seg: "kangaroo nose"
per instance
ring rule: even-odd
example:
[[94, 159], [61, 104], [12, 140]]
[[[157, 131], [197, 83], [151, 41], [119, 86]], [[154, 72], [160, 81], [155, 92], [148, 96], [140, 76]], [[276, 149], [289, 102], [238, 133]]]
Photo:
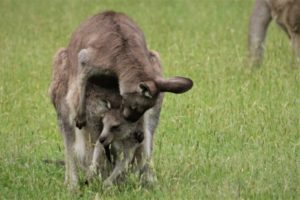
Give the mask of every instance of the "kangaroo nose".
[[102, 145], [105, 141], [107, 139], [104, 137], [100, 137], [99, 140]]
[[144, 135], [142, 131], [138, 131], [134, 133], [135, 139], [139, 142], [137, 143], [142, 143], [144, 139]]

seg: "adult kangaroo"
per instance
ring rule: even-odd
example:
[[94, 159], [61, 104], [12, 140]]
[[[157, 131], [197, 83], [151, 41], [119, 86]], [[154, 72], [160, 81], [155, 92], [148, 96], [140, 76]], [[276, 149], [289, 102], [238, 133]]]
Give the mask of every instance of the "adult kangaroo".
[[263, 54], [263, 45], [266, 35], [268, 27], [272, 19], [286, 32], [291, 41], [295, 56], [299, 59], [300, 57], [300, 0], [256, 0], [250, 20], [248, 37], [249, 41], [249, 48], [251, 59], [254, 64], [260, 64], [262, 60]]
[[182, 93], [187, 91], [192, 88], [193, 82], [189, 78], [179, 77], [163, 78], [158, 54], [152, 51], [148, 50], [144, 36], [137, 24], [124, 14], [111, 11], [107, 11], [102, 13], [94, 15], [81, 24], [73, 34], [70, 41], [67, 51], [69, 63], [68, 93], [67, 91], [66, 101], [69, 106], [70, 112], [69, 117], [70, 123], [75, 123], [78, 128], [82, 128], [86, 124], [85, 101], [85, 97], [87, 81], [91, 76], [102, 74], [109, 74], [117, 77], [119, 84], [119, 90], [122, 97], [122, 106], [121, 113], [126, 120], [133, 122], [137, 121], [144, 113], [144, 128], [145, 138], [143, 144], [145, 165], [144, 167], [147, 181], [151, 183], [154, 179], [149, 170], [151, 161], [152, 143], [154, 131], [157, 125], [162, 101], [162, 92]]

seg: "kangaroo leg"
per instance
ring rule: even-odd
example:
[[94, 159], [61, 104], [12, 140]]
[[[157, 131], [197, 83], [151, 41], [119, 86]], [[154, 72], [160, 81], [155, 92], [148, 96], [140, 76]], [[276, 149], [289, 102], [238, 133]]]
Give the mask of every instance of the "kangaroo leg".
[[74, 128], [68, 123], [68, 119], [66, 118], [60, 118], [59, 116], [59, 123], [62, 135], [63, 135], [65, 150], [65, 163], [66, 167], [65, 176], [65, 183], [68, 187], [71, 190], [75, 190], [78, 185], [78, 179], [77, 168], [73, 146], [75, 141], [75, 135]]
[[268, 5], [265, 0], [256, 0], [252, 14], [250, 20], [248, 36], [249, 49], [251, 62], [254, 64], [260, 64], [263, 56], [263, 45], [266, 35], [267, 29], [271, 20], [271, 11]]
[[133, 146], [131, 145], [126, 147], [126, 149], [124, 149], [124, 152], [121, 152], [121, 155], [117, 155], [116, 162], [116, 164], [110, 176], [103, 182], [103, 186], [106, 187], [112, 186], [113, 184], [120, 175], [128, 169], [129, 164], [132, 160], [134, 155], [134, 153], [137, 147], [137, 144], [133, 145]]
[[160, 94], [155, 106], [149, 110], [144, 114], [144, 121], [143, 125], [144, 133], [144, 140], [142, 144], [142, 150], [141, 152], [139, 148], [137, 152], [141, 158], [140, 162], [138, 159], [138, 165], [140, 169], [141, 174], [141, 178], [142, 184], [149, 184], [151, 185], [156, 182], [157, 179], [155, 174], [152, 157], [153, 145], [153, 139], [155, 132], [156, 129], [158, 125], [160, 117], [161, 108], [163, 101], [164, 95]]
[[145, 130], [145, 136], [144, 141], [142, 145], [142, 149], [139, 149], [139, 151], [137, 151], [137, 164], [141, 174], [141, 179], [143, 184], [150, 184], [150, 185], [156, 182], [156, 176], [154, 170], [154, 166], [152, 159], [152, 147], [153, 137], [152, 132], [148, 131], [150, 130]]
[[[97, 141], [95, 145], [93, 155], [91, 164], [88, 169], [86, 176], [86, 180], [87, 184], [92, 178], [92, 177], [96, 175], [99, 168], [100, 167], [104, 167], [101, 165], [105, 165], [105, 151], [102, 144], [98, 141]], [[100, 165], [102, 166], [99, 166]]]
[[300, 2], [296, 0], [288, 12], [288, 16], [287, 23], [289, 34], [290, 32], [292, 46], [293, 48], [294, 54], [298, 62], [300, 59]]
[[292, 44], [295, 56], [298, 62], [300, 61], [300, 34], [293, 34], [292, 37]]

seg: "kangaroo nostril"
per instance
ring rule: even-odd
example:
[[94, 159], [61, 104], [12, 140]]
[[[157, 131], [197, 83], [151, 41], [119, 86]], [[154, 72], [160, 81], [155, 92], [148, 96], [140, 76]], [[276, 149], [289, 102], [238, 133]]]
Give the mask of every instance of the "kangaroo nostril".
[[106, 138], [104, 137], [100, 137], [99, 141], [100, 139], [100, 143], [104, 144], [103, 143], [105, 142]]
[[143, 142], [144, 138], [144, 135], [142, 131], [138, 131], [134, 133], [135, 138], [139, 143]]

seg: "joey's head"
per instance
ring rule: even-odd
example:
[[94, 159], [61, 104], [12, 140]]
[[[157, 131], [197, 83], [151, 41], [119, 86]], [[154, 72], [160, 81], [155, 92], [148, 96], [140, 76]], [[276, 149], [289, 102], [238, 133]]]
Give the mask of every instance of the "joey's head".
[[110, 144], [114, 141], [122, 140], [129, 137], [132, 132], [134, 132], [135, 128], [135, 124], [127, 121], [124, 119], [119, 109], [111, 109], [105, 113], [102, 120], [103, 126], [103, 128], [99, 139], [101, 143], [105, 146], [109, 145]]

